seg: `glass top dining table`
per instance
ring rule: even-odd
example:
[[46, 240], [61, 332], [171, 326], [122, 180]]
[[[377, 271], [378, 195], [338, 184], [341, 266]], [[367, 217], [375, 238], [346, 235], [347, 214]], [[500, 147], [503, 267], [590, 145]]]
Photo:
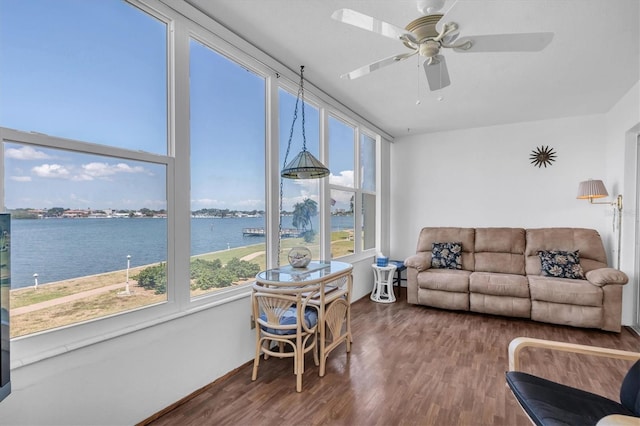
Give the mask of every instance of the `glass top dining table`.
[[295, 268], [288, 265], [263, 271], [256, 275], [256, 280], [263, 285], [273, 285], [298, 287], [320, 283], [329, 283], [335, 278], [351, 271], [353, 267], [352, 265], [344, 262], [331, 261], [329, 262], [311, 262], [306, 268]]
[[311, 299], [310, 303], [318, 307], [320, 369], [318, 373], [321, 377], [325, 375], [327, 358], [330, 352], [342, 343], [346, 343], [346, 351], [350, 352], [352, 340], [351, 327], [351, 313], [350, 309], [353, 280], [352, 274], [353, 266], [347, 263], [334, 261], [326, 262], [312, 262], [305, 268], [294, 268], [288, 265], [263, 271], [257, 274], [253, 289], [257, 292], [266, 287], [275, 292], [304, 291], [305, 286], [319, 288], [318, 294]]

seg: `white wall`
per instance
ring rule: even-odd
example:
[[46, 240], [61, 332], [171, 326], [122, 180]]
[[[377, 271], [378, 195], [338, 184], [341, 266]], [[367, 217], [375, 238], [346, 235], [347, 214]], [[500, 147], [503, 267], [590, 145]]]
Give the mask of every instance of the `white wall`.
[[640, 82], [636, 82], [635, 86], [605, 115], [606, 132], [607, 166], [607, 181], [612, 184], [608, 188], [611, 195], [623, 194], [621, 268], [630, 278], [630, 282], [623, 289], [623, 324], [637, 324], [638, 318], [634, 313], [638, 311], [640, 284], [638, 268], [639, 247], [635, 244], [638, 233], [638, 195], [640, 188], [638, 188], [638, 134], [640, 134]]
[[[623, 189], [625, 134], [632, 125], [638, 123], [638, 84], [607, 114], [585, 116], [419, 135], [410, 135], [396, 139], [391, 149], [391, 257], [404, 258], [414, 253], [420, 229], [425, 226], [491, 227], [496, 226], [533, 228], [538, 227], [583, 227], [597, 229], [603, 238], [610, 266], [615, 266], [615, 233], [613, 229], [613, 208], [605, 205], [590, 205], [587, 201], [575, 199], [579, 182], [591, 178], [604, 180], [610, 193], [615, 196]], [[622, 269], [630, 275], [632, 281], [625, 289], [623, 309], [623, 324], [632, 324], [633, 300], [637, 280], [632, 259], [628, 258]], [[539, 168], [530, 164], [530, 152], [541, 145], [552, 147], [556, 153], [556, 160], [551, 166]], [[636, 216], [630, 205], [625, 214]]]
[[[611, 231], [602, 221], [603, 210], [575, 198], [579, 182], [591, 178], [605, 178], [605, 164], [601, 161], [606, 151], [603, 143], [604, 129], [599, 116], [580, 117], [479, 128], [397, 138], [392, 147], [391, 215], [392, 223], [392, 234], [391, 256], [403, 258], [414, 253], [419, 231], [424, 226], [490, 227], [494, 226], [529, 227], [567, 226], [597, 228], [606, 239]], [[553, 148], [557, 156], [552, 166], [539, 168], [530, 164], [531, 151], [542, 145]]]

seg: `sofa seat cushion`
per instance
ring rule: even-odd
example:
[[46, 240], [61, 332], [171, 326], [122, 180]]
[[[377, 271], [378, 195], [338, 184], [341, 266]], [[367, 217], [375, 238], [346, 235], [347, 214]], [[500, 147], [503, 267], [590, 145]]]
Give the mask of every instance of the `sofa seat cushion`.
[[472, 272], [464, 270], [442, 269], [429, 269], [429, 270], [421, 272], [417, 275], [417, 280], [418, 288], [444, 291], [451, 292], [457, 292], [468, 293], [469, 289], [469, 278]]
[[531, 300], [531, 319], [535, 321], [578, 327], [591, 328], [602, 328], [603, 316], [603, 307], [586, 306]]
[[557, 278], [538, 276], [529, 276], [528, 278], [532, 301], [543, 301], [561, 304], [584, 306], [602, 307], [604, 298], [602, 288], [594, 285], [585, 280], [579, 280], [563, 278]]
[[509, 296], [523, 298], [530, 298], [527, 276], [507, 274], [479, 272], [475, 272], [470, 275], [469, 284], [469, 291], [473, 293], [477, 293], [489, 295], [502, 296]]
[[530, 318], [531, 314], [531, 300], [527, 297], [499, 296], [472, 292], [470, 295], [470, 311], [489, 314], [525, 318]]
[[463, 292], [456, 292], [425, 289], [418, 289], [418, 293], [417, 296], [419, 304], [444, 309], [452, 310], [469, 311], [469, 293]]

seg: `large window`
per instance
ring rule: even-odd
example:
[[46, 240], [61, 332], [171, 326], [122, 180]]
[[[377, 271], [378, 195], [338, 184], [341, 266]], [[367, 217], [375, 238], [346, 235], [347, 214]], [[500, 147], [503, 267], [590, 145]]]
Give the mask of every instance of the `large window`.
[[[331, 204], [331, 253], [332, 259], [375, 248], [375, 218], [376, 206], [375, 175], [376, 149], [375, 140], [363, 133], [358, 128], [330, 115], [328, 122], [329, 135]], [[356, 143], [358, 133], [360, 133], [359, 143]]]
[[196, 296], [237, 285], [252, 279], [266, 266], [265, 237], [265, 83], [264, 79], [245, 69], [195, 40], [190, 41], [190, 104], [191, 192], [191, 295]]
[[0, 210], [12, 213], [11, 331], [17, 345], [41, 352], [36, 355], [13, 352], [22, 360], [33, 360], [114, 335], [248, 295], [249, 284], [260, 269], [288, 263], [287, 254], [293, 246], [309, 246], [315, 259], [355, 255], [375, 247], [376, 212], [376, 138], [364, 134], [360, 123], [327, 104], [324, 95], [307, 94], [304, 121], [307, 150], [330, 167], [332, 174], [328, 179], [280, 180], [280, 169], [303, 149], [302, 104], [298, 104], [297, 124], [291, 129], [296, 102], [297, 78], [282, 76], [158, 0], [104, 0], [91, 2], [74, 0], [0, 0], [0, 163]]
[[355, 225], [354, 214], [356, 201], [355, 180], [354, 174], [355, 166], [354, 156], [355, 148], [355, 128], [330, 115], [328, 124], [329, 132], [329, 144], [330, 160], [329, 165], [331, 172], [329, 180], [331, 184], [331, 254], [333, 258], [341, 257], [355, 252]]
[[4, 209], [12, 213], [12, 232], [11, 335], [15, 337], [118, 313], [167, 300], [167, 142], [167, 25], [136, 8], [119, 1], [83, 2], [65, 0], [55, 1], [3, 2], [0, 17], [0, 94], [0, 126], [39, 133], [14, 132], [5, 137], [3, 145], [4, 167]]
[[359, 154], [359, 163], [360, 187], [362, 195], [362, 207], [361, 205], [362, 223], [361, 250], [375, 249], [376, 239], [375, 231], [376, 227], [376, 139], [364, 133], [360, 135]]

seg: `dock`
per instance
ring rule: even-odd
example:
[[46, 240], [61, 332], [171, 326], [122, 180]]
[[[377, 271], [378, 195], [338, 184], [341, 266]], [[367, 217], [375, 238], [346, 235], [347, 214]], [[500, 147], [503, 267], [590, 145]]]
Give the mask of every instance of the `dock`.
[[[266, 235], [264, 227], [258, 227], [256, 228], [243, 228], [242, 232], [243, 236], [264, 236]], [[301, 231], [295, 228], [283, 228], [280, 232], [280, 238], [293, 238], [301, 236]]]

